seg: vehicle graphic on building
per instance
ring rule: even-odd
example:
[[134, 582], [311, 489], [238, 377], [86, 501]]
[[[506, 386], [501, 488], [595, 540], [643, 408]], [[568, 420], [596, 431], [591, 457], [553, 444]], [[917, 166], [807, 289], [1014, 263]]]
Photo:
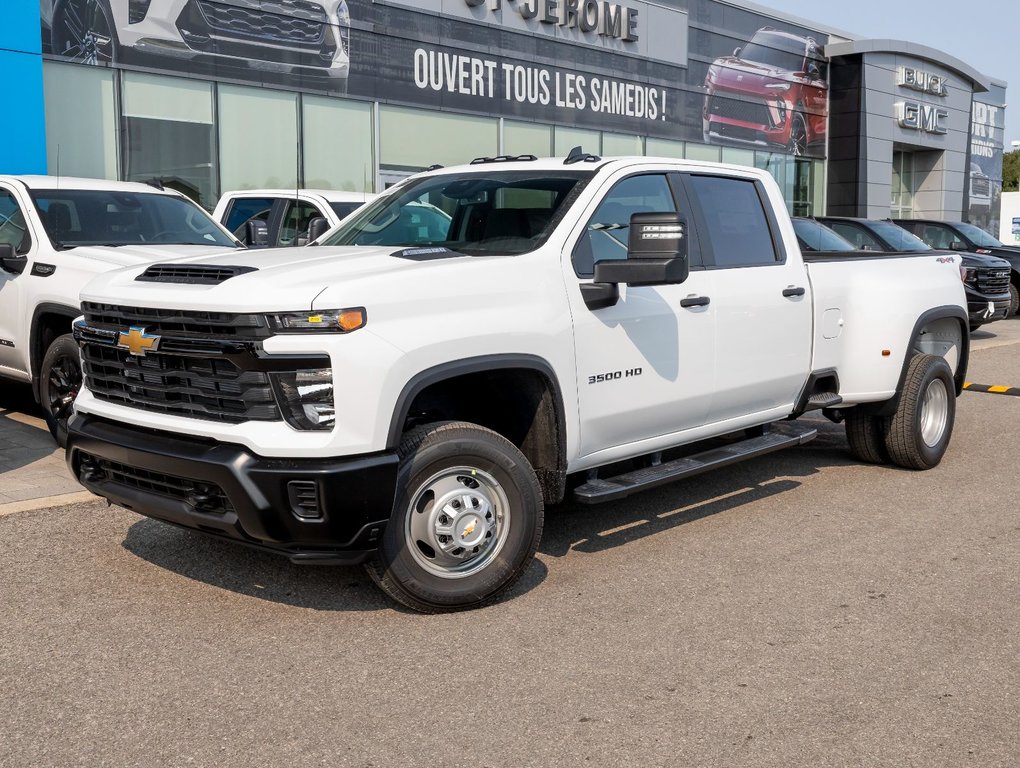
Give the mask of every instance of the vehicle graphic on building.
[[764, 27], [756, 32], [744, 47], [735, 49], [732, 55], [715, 59], [705, 79], [706, 96], [702, 115], [705, 142], [731, 142], [785, 150], [795, 155], [806, 155], [811, 148], [823, 149], [826, 136], [828, 84], [826, 62], [820, 45], [812, 38]]

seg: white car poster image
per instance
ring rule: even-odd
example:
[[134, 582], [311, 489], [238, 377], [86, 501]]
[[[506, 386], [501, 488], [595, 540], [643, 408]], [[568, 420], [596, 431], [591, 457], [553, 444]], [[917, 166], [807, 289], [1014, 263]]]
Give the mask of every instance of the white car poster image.
[[268, 73], [324, 79], [327, 90], [346, 94], [350, 64], [350, 17], [347, 0], [41, 0], [43, 25], [49, 28], [49, 53], [83, 63], [100, 64], [156, 58], [201, 64], [264, 75]]

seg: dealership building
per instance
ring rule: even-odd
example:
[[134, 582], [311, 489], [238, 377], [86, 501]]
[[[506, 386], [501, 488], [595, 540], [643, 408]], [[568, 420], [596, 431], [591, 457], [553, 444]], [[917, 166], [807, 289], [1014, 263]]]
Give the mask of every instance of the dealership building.
[[731, 162], [770, 170], [795, 214], [966, 219], [998, 233], [1006, 85], [947, 54], [909, 41], [862, 38], [739, 0], [280, 0], [5, 0], [0, 9], [0, 62], [10, 105], [0, 149], [0, 173], [38, 173], [138, 180], [160, 179], [211, 207], [226, 190], [267, 187], [377, 191], [416, 170], [499, 155], [565, 155], [574, 145], [604, 156], [641, 154]]

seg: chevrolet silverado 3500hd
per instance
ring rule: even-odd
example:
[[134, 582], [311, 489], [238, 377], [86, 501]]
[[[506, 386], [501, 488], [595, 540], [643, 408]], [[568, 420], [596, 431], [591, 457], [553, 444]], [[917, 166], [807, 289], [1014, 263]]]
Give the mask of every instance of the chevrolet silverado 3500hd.
[[[70, 428], [68, 463], [87, 489], [142, 514], [314, 563], [366, 563], [375, 581], [396, 600], [424, 612], [484, 606], [510, 587], [528, 565], [540, 541], [545, 506], [565, 499], [597, 503], [812, 439], [815, 430], [797, 425], [770, 432], [766, 426], [816, 409], [846, 425], [852, 453], [860, 459], [925, 470], [939, 464], [948, 445], [969, 350], [965, 297], [954, 256], [802, 256], [779, 188], [766, 172], [742, 167], [651, 158], [602, 159], [574, 151], [566, 160], [500, 157], [411, 177], [356, 213], [315, 247], [196, 258], [160, 267], [157, 277], [138, 267], [99, 277], [86, 287], [75, 334], [82, 348], [85, 382]], [[414, 226], [413, 209], [435, 205], [451, 216], [445, 234]], [[675, 458], [672, 449], [734, 432], [743, 439]]]

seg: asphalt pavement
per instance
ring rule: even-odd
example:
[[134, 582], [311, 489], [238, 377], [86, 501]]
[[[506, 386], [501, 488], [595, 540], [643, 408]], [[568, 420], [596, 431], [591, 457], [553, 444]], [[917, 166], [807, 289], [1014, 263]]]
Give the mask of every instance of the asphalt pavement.
[[[94, 502], [32, 511], [0, 511], [0, 766], [282, 765], [387, 766], [1017, 766], [1020, 762], [1020, 521], [1016, 498], [1020, 397], [966, 392], [959, 400], [954, 440], [942, 466], [925, 474], [853, 463], [841, 428], [819, 419], [820, 439], [808, 445], [596, 508], [568, 505], [549, 510], [538, 558], [509, 598], [481, 611], [427, 618], [391, 604], [361, 570], [302, 567]], [[991, 344], [973, 354], [970, 380], [991, 385], [1020, 385], [1020, 346]]]

